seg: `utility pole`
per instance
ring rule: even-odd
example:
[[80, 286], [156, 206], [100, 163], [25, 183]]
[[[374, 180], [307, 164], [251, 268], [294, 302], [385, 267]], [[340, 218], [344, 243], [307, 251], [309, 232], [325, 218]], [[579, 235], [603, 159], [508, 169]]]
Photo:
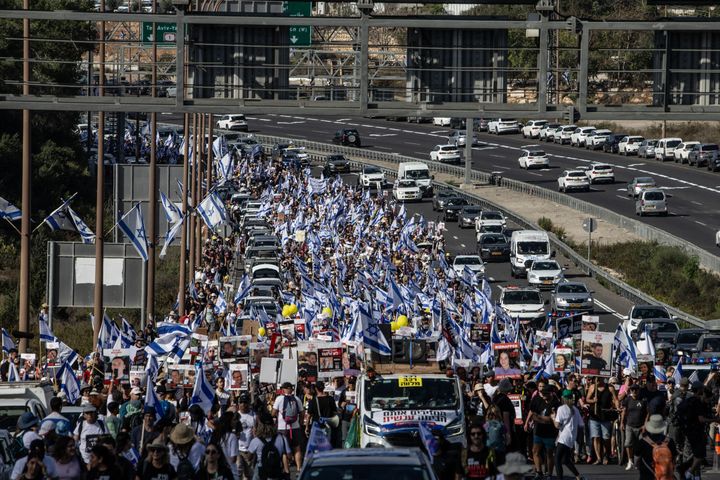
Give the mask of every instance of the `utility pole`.
[[[104, 219], [104, 145], [105, 111], [98, 111], [98, 146], [96, 176], [96, 206], [95, 261], [94, 311], [93, 332], [93, 346], [96, 346], [103, 315], [104, 253], [103, 225]], [[100, 97], [104, 96], [105, 72], [105, 21], [101, 21], [100, 25], [99, 66], [99, 77], [98, 92]], [[105, 0], [100, 1], [100, 11], [105, 13]]]
[[[31, 225], [30, 221], [31, 211], [31, 181], [32, 171], [30, 110], [24, 109], [22, 113], [22, 129], [23, 133], [22, 152], [22, 206], [21, 229], [20, 278], [19, 286], [20, 290], [19, 317], [19, 331], [28, 333], [29, 321], [30, 255]], [[30, 18], [23, 18], [23, 84], [22, 91], [24, 96], [30, 96]], [[25, 353], [27, 349], [27, 338], [19, 338], [19, 353]], [[23, 0], [23, 9], [27, 11], [30, 9], [29, 0]]]
[[[193, 141], [193, 158], [192, 165], [189, 165], [190, 169], [190, 173], [189, 178], [186, 178], [186, 184], [184, 190], [186, 196], [190, 195], [194, 209], [196, 206], [196, 194], [195, 196], [196, 180], [195, 174], [197, 163], [197, 114], [192, 114], [192, 138], [185, 130], [188, 137], [188, 141]], [[191, 214], [188, 218], [188, 223], [187, 228], [189, 239], [189, 260], [188, 269], [190, 281], [194, 283], [195, 257], [195, 215]]]
[[188, 134], [189, 130], [189, 115], [185, 112], [183, 125], [185, 138], [183, 153], [183, 182], [184, 190], [182, 193], [182, 212], [184, 224], [182, 228], [181, 237], [180, 260], [179, 265], [178, 308], [178, 315], [181, 316], [185, 315], [185, 287], [186, 283], [187, 233], [188, 222], [187, 215], [188, 206], [187, 202], [188, 184], [188, 166], [189, 138]]
[[[146, 304], [148, 313], [149, 321], [154, 322], [155, 276], [155, 252], [157, 241], [156, 223], [157, 201], [157, 182], [156, 178], [157, 164], [157, 144], [156, 140], [157, 134], [157, 113], [152, 111], [151, 118], [150, 165], [148, 185], [148, 206], [149, 218], [147, 228], [149, 240], [148, 250]], [[157, 53], [156, 30], [157, 24], [153, 21], [152, 34], [152, 40], [153, 44], [152, 55], [152, 67], [151, 96], [155, 98], [157, 91]], [[157, 1], [153, 0], [152, 7], [152, 14], [157, 13]]]

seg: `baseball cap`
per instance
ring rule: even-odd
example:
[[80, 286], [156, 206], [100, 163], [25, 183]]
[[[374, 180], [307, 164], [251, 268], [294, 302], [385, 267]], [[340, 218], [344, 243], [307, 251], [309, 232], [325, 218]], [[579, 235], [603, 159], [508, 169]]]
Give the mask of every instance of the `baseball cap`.
[[130, 391], [131, 395], [135, 395], [142, 396], [142, 391], [139, 387], [135, 387]]
[[680, 380], [680, 385], [689, 386], [690, 384], [689, 378], [685, 377], [682, 377]]
[[564, 389], [562, 393], [562, 398], [568, 399], [572, 399], [573, 397], [573, 391], [569, 389]]

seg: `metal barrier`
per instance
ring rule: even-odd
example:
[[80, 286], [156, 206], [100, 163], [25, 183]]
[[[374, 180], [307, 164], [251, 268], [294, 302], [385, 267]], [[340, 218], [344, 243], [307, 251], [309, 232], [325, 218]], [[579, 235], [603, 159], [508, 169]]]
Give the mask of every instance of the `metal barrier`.
[[[720, 257], [715, 256], [680, 238], [634, 219], [622, 216], [604, 208], [562, 193], [510, 179], [499, 178], [500, 186], [519, 192], [545, 199], [602, 219], [612, 224], [626, 229], [647, 240], [678, 247], [699, 258], [702, 267], [720, 273]], [[338, 153], [347, 156], [354, 167], [358, 168], [373, 161], [394, 163], [422, 161], [427, 164], [432, 172], [448, 174], [464, 178], [465, 168], [412, 157], [304, 140], [262, 135], [254, 135], [255, 139], [267, 146], [279, 143], [291, 143], [296, 146], [305, 147], [314, 161], [322, 161], [327, 154]], [[706, 328], [720, 324], [720, 320], [703, 320], [662, 302], [614, 277], [576, 252], [552, 233], [548, 231], [552, 245], [577, 266], [587, 271], [607, 288], [637, 304], [663, 305], [674, 317], [698, 327]], [[503, 212], [505, 216], [521, 227], [536, 230], [541, 229], [535, 223], [489, 200], [469, 193], [442, 182], [433, 181], [437, 187], [448, 190], [477, 204]], [[471, 180], [480, 183], [495, 183], [498, 179], [493, 174], [472, 170]], [[389, 176], [396, 176], [397, 171], [376, 164]]]

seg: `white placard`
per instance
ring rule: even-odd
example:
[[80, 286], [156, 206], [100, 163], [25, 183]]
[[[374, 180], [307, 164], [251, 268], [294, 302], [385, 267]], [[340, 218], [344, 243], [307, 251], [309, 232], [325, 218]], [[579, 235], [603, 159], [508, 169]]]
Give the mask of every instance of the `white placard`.
[[[103, 282], [105, 286], [119, 286], [123, 284], [124, 272], [124, 260], [121, 258], [105, 258], [103, 262]], [[95, 258], [75, 258], [75, 282], [78, 284], [95, 284]]]

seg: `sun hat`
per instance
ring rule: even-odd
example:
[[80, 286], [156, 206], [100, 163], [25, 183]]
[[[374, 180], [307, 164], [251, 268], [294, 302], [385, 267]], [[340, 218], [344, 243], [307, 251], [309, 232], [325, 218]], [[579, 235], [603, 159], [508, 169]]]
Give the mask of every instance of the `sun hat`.
[[525, 457], [519, 453], [514, 452], [507, 454], [505, 463], [499, 466], [498, 470], [504, 475], [518, 474], [523, 475], [532, 471], [532, 466], [528, 464]]
[[187, 424], [181, 423], [174, 427], [170, 435], [170, 441], [177, 445], [184, 445], [190, 443], [194, 440], [194, 434], [191, 428]]
[[166, 451], [169, 450], [167, 445], [166, 444], [160, 436], [158, 436], [155, 440], [146, 447], [148, 450], [152, 450], [161, 449]]
[[30, 412], [25, 412], [18, 418], [17, 423], [17, 430], [24, 430], [36, 426], [39, 422], [38, 418], [34, 414]]
[[653, 434], [663, 434], [666, 432], [667, 424], [661, 415], [656, 414], [650, 416], [648, 420], [645, 424], [645, 429], [648, 433]]

